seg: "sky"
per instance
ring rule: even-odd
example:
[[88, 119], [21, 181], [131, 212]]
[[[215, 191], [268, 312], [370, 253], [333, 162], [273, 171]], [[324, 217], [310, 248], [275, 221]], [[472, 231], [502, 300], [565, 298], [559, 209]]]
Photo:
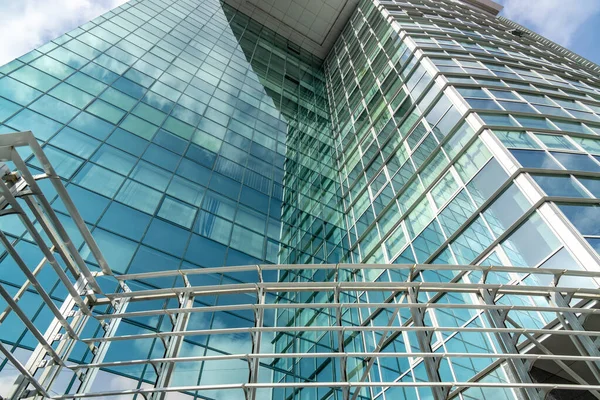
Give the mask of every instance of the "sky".
[[596, 63], [600, 65], [600, 48], [598, 41], [600, 34], [600, 0], [494, 0], [504, 6], [504, 10], [499, 14], [510, 19]]
[[[127, 0], [0, 0], [0, 66], [100, 15], [105, 12], [125, 2]], [[600, 37], [600, 0], [495, 0], [505, 6], [501, 15], [513, 20], [600, 65], [600, 46], [597, 42]]]
[[111, 9], [123, 4], [126, 0], [0, 0], [0, 66], [12, 60], [85, 23]]

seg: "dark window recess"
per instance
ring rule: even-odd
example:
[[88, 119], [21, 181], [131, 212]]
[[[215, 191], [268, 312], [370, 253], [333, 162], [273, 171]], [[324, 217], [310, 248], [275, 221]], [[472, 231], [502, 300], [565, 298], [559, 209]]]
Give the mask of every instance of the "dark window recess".
[[300, 54], [300, 50], [299, 46], [296, 45], [292, 43], [288, 42], [287, 44], [287, 48], [293, 52], [297, 54]]
[[296, 85], [299, 85], [299, 80], [287, 74], [286, 73], [285, 78], [290, 81]]
[[512, 29], [507, 32], [518, 37], [522, 37], [527, 35], [528, 33], [522, 30], [518, 29]]

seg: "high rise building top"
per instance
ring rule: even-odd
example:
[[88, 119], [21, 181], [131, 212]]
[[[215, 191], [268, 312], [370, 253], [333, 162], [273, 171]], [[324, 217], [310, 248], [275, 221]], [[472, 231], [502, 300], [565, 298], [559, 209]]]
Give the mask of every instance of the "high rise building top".
[[496, 2], [491, 0], [456, 0], [461, 1], [465, 3], [470, 4], [478, 8], [494, 15], [498, 15], [503, 8], [503, 6]]
[[[345, 26], [352, 13], [358, 4], [360, 0], [330, 0], [326, 1], [312, 0], [224, 0], [227, 4], [237, 9], [301, 47], [322, 59], [326, 57], [331, 47]], [[452, 0], [458, 2], [462, 2], [496, 16], [503, 7], [492, 0]], [[383, 1], [379, 3], [397, 4], [400, 8], [404, 4], [411, 4], [410, 1]]]
[[600, 87], [598, 67], [530, 31], [496, 16], [499, 6], [486, 0], [316, 1], [132, 0], [0, 67], [0, 201], [0, 297], [4, 300], [0, 321], [0, 396], [15, 399], [115, 398], [133, 400], [258, 400], [532, 399], [600, 397], [599, 305], [600, 295]]

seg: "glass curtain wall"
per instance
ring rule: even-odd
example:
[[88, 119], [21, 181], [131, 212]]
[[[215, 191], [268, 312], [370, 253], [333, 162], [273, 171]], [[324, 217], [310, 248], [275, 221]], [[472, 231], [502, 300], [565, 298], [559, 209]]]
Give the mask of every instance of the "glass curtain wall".
[[[0, 133], [30, 129], [40, 142], [116, 274], [265, 263], [479, 264], [598, 270], [600, 173], [600, 82], [592, 70], [480, 11], [451, 0], [361, 1], [324, 62], [218, 0], [133, 0], [0, 68]], [[277, 353], [382, 351], [408, 354], [400, 358], [278, 358], [260, 363], [269, 373], [261, 378], [279, 382], [362, 381], [434, 382], [457, 381], [507, 382], [516, 379], [505, 362], [496, 358], [421, 358], [410, 353], [497, 353], [507, 351], [495, 334], [471, 331], [417, 333], [413, 330], [386, 332], [385, 326], [490, 328], [491, 322], [482, 310], [459, 308], [464, 304], [482, 304], [481, 294], [436, 295], [407, 290], [395, 291], [294, 292], [266, 298], [267, 303], [362, 303], [341, 313], [316, 307], [266, 313], [264, 325], [291, 326], [338, 325], [382, 327], [381, 331], [284, 331], [267, 340]], [[355, 270], [346, 266], [334, 272], [315, 269], [290, 270], [264, 279], [291, 282], [337, 281], [479, 283], [511, 285], [544, 284], [525, 274], [513, 273], [373, 269]], [[353, 392], [327, 388], [279, 388], [271, 396], [278, 399], [344, 399], [517, 398], [516, 390], [503, 388], [372, 387]], [[197, 362], [175, 372], [172, 385], [225, 383], [247, 379], [241, 359], [214, 371]], [[185, 356], [236, 353], [251, 346], [250, 333], [185, 338]], [[250, 311], [193, 313], [188, 329], [251, 327], [255, 323]], [[35, 341], [16, 317], [0, 326], [0, 337], [24, 360]], [[541, 328], [550, 325], [557, 315], [511, 309], [500, 323], [505, 327]], [[156, 338], [132, 347], [111, 346], [105, 361], [117, 361], [125, 351], [132, 360], [165, 353], [164, 343]], [[5, 216], [1, 226], [22, 253], [43, 257], [17, 218]], [[118, 335], [172, 330], [172, 320], [165, 316], [122, 322]], [[153, 385], [158, 377], [149, 365], [113, 369], [125, 386]], [[42, 331], [52, 317], [37, 297], [27, 294], [20, 300]], [[485, 304], [553, 305], [546, 296], [488, 296]], [[0, 257], [1, 280], [16, 292], [23, 283], [10, 256]], [[449, 305], [420, 312], [369, 304], [430, 302]], [[196, 306], [256, 302], [257, 298], [207, 296]], [[213, 274], [191, 283], [201, 285], [227, 284], [245, 277]], [[134, 283], [137, 289], [174, 286], [181, 277]], [[60, 201], [50, 199], [72, 236], [82, 244]], [[39, 275], [58, 305], [64, 296], [56, 281]], [[72, 353], [73, 361], [90, 362], [91, 352], [85, 346]], [[526, 336], [513, 336], [515, 351], [526, 351]], [[28, 154], [21, 154], [34, 171], [40, 163]], [[67, 391], [76, 390], [76, 380], [63, 383]], [[218, 399], [219, 392], [190, 395]], [[80, 250], [97, 271], [87, 247]], [[154, 308], [173, 306], [167, 301], [157, 300]], [[583, 287], [591, 282], [572, 281]]]
[[[324, 64], [331, 110], [344, 211], [348, 229], [345, 239], [350, 249], [343, 260], [350, 263], [397, 263], [505, 265], [594, 270], [598, 268], [598, 230], [592, 227], [600, 219], [597, 188], [600, 84], [596, 74], [563, 55], [527, 42], [493, 17], [458, 2], [424, 1], [361, 1]], [[367, 360], [358, 360], [345, 371], [351, 379], [381, 380], [385, 376], [397, 376], [400, 381], [424, 381], [473, 379], [499, 382], [511, 379], [502, 363], [481, 359], [427, 360], [410, 358], [399, 360], [379, 360], [370, 368]], [[502, 348], [493, 335], [473, 333], [432, 334], [424, 340], [406, 331], [385, 337], [381, 351], [496, 352]], [[410, 326], [488, 326], [483, 313], [450, 308], [446, 310], [431, 310], [422, 315], [381, 310], [387, 324]], [[382, 270], [369, 276], [350, 274], [346, 279], [378, 281], [480, 282], [481, 273], [446, 274], [429, 272], [407, 277]], [[384, 391], [386, 398], [436, 398], [447, 395], [428, 388], [414, 389], [364, 389], [360, 394], [372, 399]], [[512, 311], [507, 314], [515, 324], [528, 328], [548, 325], [553, 320], [546, 315]], [[505, 389], [468, 389], [452, 393], [465, 398], [512, 398], [517, 394]], [[478, 296], [428, 296], [415, 294], [411, 301], [459, 304], [480, 302]], [[357, 302], [411, 302], [410, 293], [383, 293], [378, 300], [356, 292], [350, 298]], [[345, 351], [372, 348], [382, 335], [346, 337]], [[503, 304], [550, 304], [547, 298], [503, 296], [494, 300]], [[487, 283], [528, 284], [529, 278], [520, 274], [491, 276], [485, 277]], [[380, 324], [373, 315], [345, 315], [353, 324]], [[557, 218], [566, 224], [550, 225]]]
[[[336, 209], [339, 197], [322, 66], [323, 62], [218, 0], [132, 0], [0, 68], [0, 131], [4, 133], [31, 129], [63, 181], [115, 274], [192, 268], [274, 263], [281, 257], [282, 262], [336, 262], [341, 256], [341, 215]], [[188, 337], [183, 345], [188, 355], [222, 354], [250, 347], [250, 334], [224, 338]], [[253, 316], [246, 313], [218, 312], [193, 316], [189, 329], [253, 326]], [[36, 341], [14, 315], [2, 324], [1, 337], [25, 361]], [[247, 373], [222, 374], [218, 371], [204, 371], [201, 363], [191, 363], [186, 370], [175, 371], [174, 384], [226, 383]], [[157, 376], [151, 365], [111, 369], [122, 378], [101, 377], [95, 390], [111, 379], [117, 385], [154, 385]], [[43, 257], [17, 217], [7, 216], [0, 227], [31, 260]], [[106, 360], [118, 361], [124, 352], [132, 359], [165, 352], [164, 344], [158, 338], [131, 346], [112, 345]], [[121, 323], [118, 334], [136, 334], [173, 329], [168, 316]], [[52, 196], [52, 187], [45, 183], [44, 190], [93, 271], [98, 269], [61, 203]], [[34, 294], [21, 298], [21, 306], [31, 312], [35, 324], [43, 332], [52, 315]], [[25, 277], [13, 273], [15, 263], [5, 252], [0, 260], [1, 281], [18, 291]], [[54, 275], [40, 279], [58, 305], [64, 295]], [[201, 285], [237, 283], [243, 276], [230, 277], [217, 274], [203, 276]], [[174, 278], [138, 283], [139, 287], [170, 287], [177, 282]], [[82, 348], [72, 354], [73, 361], [85, 362], [93, 358], [89, 349]], [[221, 305], [228, 301], [215, 296], [196, 301], [196, 306]], [[34, 172], [39, 162], [28, 154], [21, 154]], [[65, 383], [65, 391], [77, 390], [77, 380]], [[247, 274], [248, 281], [255, 282], [256, 274]], [[242, 295], [238, 302], [254, 302]], [[222, 369], [237, 369], [236, 362]], [[265, 324], [273, 324], [272, 314]]]

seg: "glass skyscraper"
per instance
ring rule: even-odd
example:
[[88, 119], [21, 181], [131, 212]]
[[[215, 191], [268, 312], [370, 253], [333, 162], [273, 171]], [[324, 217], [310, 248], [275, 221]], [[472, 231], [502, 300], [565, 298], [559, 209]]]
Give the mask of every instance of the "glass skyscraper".
[[[497, 14], [501, 7], [489, 0], [376, 0], [317, 2], [306, 1], [132, 0], [0, 68], [0, 159], [20, 173], [2, 175], [0, 310], [0, 395], [8, 398], [223, 399], [339, 399], [525, 399], [600, 398], [600, 360], [598, 318], [600, 267], [600, 67]], [[18, 131], [30, 131], [41, 148], [27, 141]]]

